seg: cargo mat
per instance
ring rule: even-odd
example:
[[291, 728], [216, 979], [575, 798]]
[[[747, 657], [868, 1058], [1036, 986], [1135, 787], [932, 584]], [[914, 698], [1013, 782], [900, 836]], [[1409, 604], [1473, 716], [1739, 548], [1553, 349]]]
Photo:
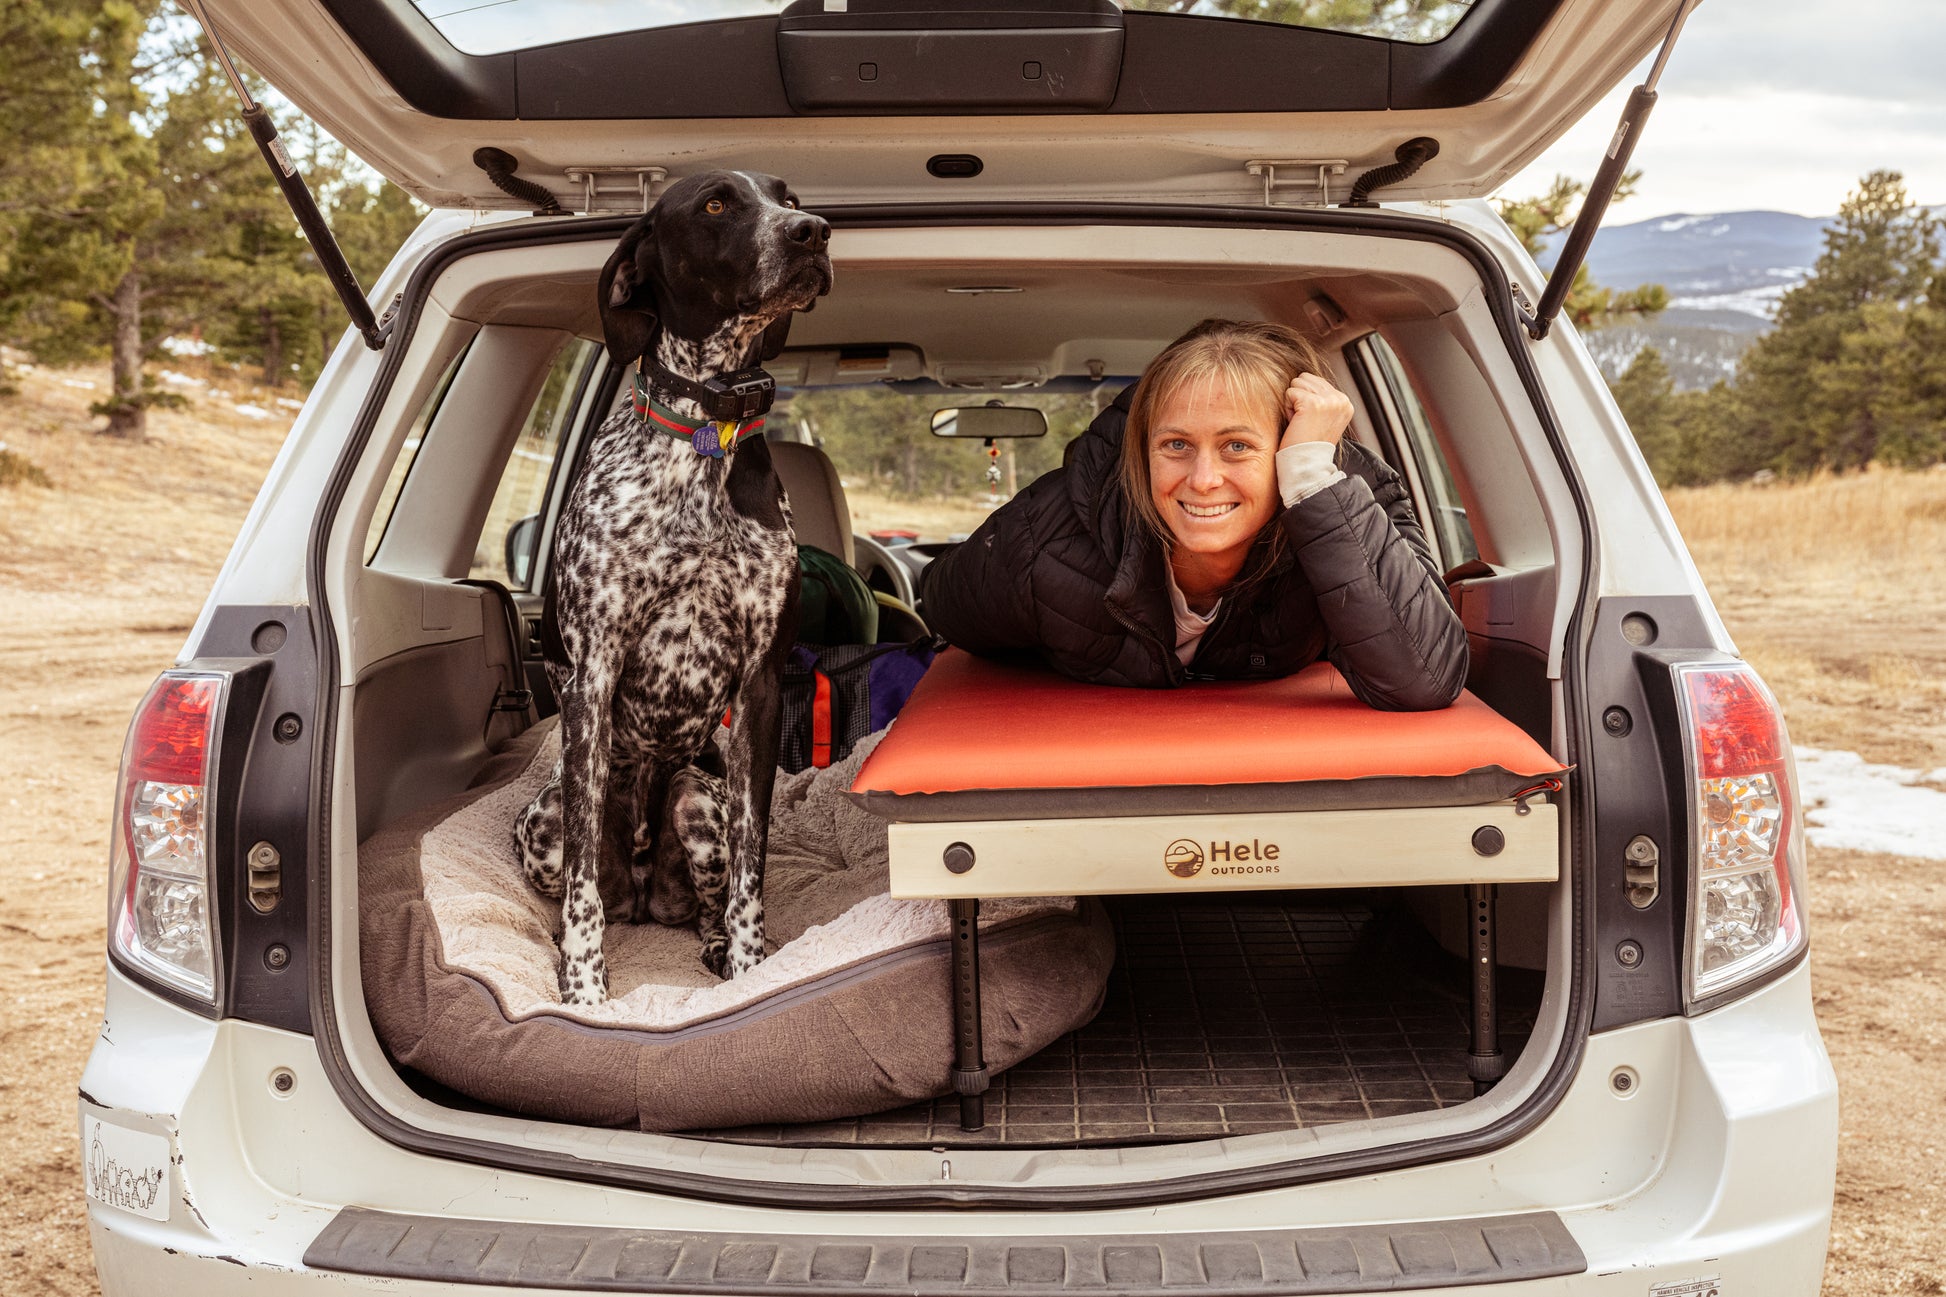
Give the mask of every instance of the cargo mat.
[[[690, 1132], [701, 1137], [752, 1144], [945, 1147], [1155, 1143], [1282, 1130], [1450, 1107], [1473, 1097], [1464, 1062], [1468, 1038], [1466, 970], [1460, 959], [1444, 954], [1389, 893], [1259, 892], [1104, 898], [1115, 922], [1118, 949], [1103, 1008], [1093, 1021], [993, 1080], [982, 1131], [960, 1130], [958, 1101], [949, 1097], [854, 1120]], [[1527, 1041], [1543, 987], [1540, 973], [1501, 971], [1501, 1045], [1511, 1062]]]

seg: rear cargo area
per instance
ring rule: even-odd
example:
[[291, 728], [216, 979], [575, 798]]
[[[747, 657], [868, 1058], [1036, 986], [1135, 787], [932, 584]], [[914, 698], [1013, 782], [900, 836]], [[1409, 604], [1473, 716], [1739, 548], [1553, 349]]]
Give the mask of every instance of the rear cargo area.
[[[1104, 1007], [1085, 1025], [993, 1080], [982, 1130], [961, 1130], [957, 1100], [949, 1097], [850, 1120], [687, 1131], [710, 1140], [781, 1147], [1040, 1147], [1169, 1143], [1286, 1130], [1450, 1108], [1475, 1096], [1465, 1065], [1469, 1036], [1466, 968], [1437, 944], [1396, 892], [1274, 892], [1105, 898], [1118, 943]], [[1542, 973], [1500, 968], [1500, 1045], [1511, 1065], [1526, 1042], [1542, 992]], [[406, 1069], [412, 1088], [444, 1104], [482, 1112], [480, 1105]]]
[[[631, 1035], [542, 1002], [511, 1004], [486, 979], [464, 988], [441, 985], [436, 1011], [388, 1036], [363, 985], [375, 1029], [348, 1043], [381, 1083], [404, 1084], [379, 1100], [411, 1126], [511, 1146], [594, 1126], [602, 1158], [685, 1168], [696, 1155], [756, 1168], [784, 1183], [801, 1150], [1148, 1148], [1127, 1161], [1169, 1157], [1168, 1147], [1455, 1110], [1477, 1097], [1469, 1071], [1468, 904], [1461, 884], [1499, 888], [1501, 964], [1495, 997], [1503, 1067], [1513, 1075], [1491, 1100], [1437, 1124], [1464, 1130], [1533, 1081], [1516, 1066], [1541, 1006], [1566, 864], [1554, 796], [1523, 802], [1559, 766], [1548, 646], [1556, 641], [1561, 573], [1534, 483], [1505, 460], [1518, 438], [1464, 341], [1486, 328], [1456, 316], [1478, 273], [1446, 250], [1385, 241], [1383, 275], [1312, 273], [1350, 246], [1335, 233], [1286, 232], [1275, 249], [1212, 247], [1206, 265], [1178, 267], [1172, 250], [1153, 275], [1073, 268], [1092, 264], [1085, 237], [1038, 229], [1023, 247], [1090, 307], [1082, 324], [1014, 304], [1005, 328], [938, 331], [937, 285], [917, 283], [903, 263], [848, 262], [845, 299], [893, 332], [902, 354], [939, 359], [1006, 335], [1012, 347], [1046, 357], [1083, 339], [1115, 376], [1135, 373], [1183, 323], [1177, 316], [1280, 317], [1328, 283], [1336, 324], [1321, 334], [1344, 389], [1361, 391], [1360, 441], [1409, 474], [1469, 643], [1469, 707], [1544, 758], [1538, 766], [1488, 752], [1472, 729], [1433, 752], [1423, 727], [1457, 724], [1464, 708], [1418, 717], [1420, 732], [1360, 705], [1343, 719], [1355, 761], [1311, 761], [1327, 746], [1265, 701], [1165, 725], [1144, 711], [1159, 700], [1125, 689], [1076, 711], [1017, 693], [1003, 706], [990, 681], [968, 691], [968, 716], [942, 715], [937, 769], [849, 787], [855, 802], [891, 827], [895, 871], [868, 899], [944, 916], [949, 904], [987, 897], [987, 918], [1023, 898], [1056, 898], [1091, 916], [1095, 980], [1069, 979], [1035, 961], [1068, 957], [1060, 933], [1027, 956], [996, 931], [981, 960], [988, 1058], [984, 1126], [963, 1130], [949, 1004], [965, 1002], [943, 923], [864, 965], [839, 964], [763, 1003]], [[532, 249], [469, 254], [451, 300], [475, 335], [441, 334], [399, 407], [421, 411], [425, 452], [375, 444], [359, 523], [367, 558], [339, 598], [357, 632], [341, 637], [353, 683], [348, 805], [365, 844], [443, 799], [480, 791], [481, 770], [507, 750], [501, 700], [531, 688], [545, 716], [546, 681], [535, 668], [545, 537], [587, 436], [621, 392], [591, 337], [587, 289], [603, 248], [562, 250], [560, 281], [514, 317], [496, 296], [535, 281]], [[667, 1096], [725, 1091], [778, 1077], [807, 1091], [843, 1072], [883, 1091], [879, 1112], [794, 1122], [780, 1099], [759, 1117], [748, 1111], [667, 1120]], [[458, 1012], [482, 1028], [557, 1035], [521, 1056], [546, 1092], [529, 1103], [498, 1091], [509, 1051], [467, 1038], [453, 1076], [415, 1056]], [[859, 321], [827, 310], [799, 328], [806, 419], [829, 376], [812, 381], [833, 348], [866, 335]], [[498, 898], [517, 910], [543, 972], [558, 957], [558, 907], [518, 884]], [[1214, 838], [1283, 852], [1282, 867], [1304, 890], [1251, 890]], [[577, 1047], [600, 1087], [605, 1116], [563, 1109], [562, 1061]], [[499, 442], [439, 395], [443, 373], [458, 390], [494, 391]], [[1052, 730], [1040, 754], [1056, 768], [1029, 770], [1005, 745], [972, 753], [973, 739]], [[394, 978], [365, 932], [357, 967], [334, 971], [348, 999], [366, 982]], [[840, 543], [873, 535], [838, 487], [827, 486]], [[509, 617], [456, 577], [470, 571], [514, 583]], [[993, 230], [933, 249], [933, 256], [985, 266]], [[422, 878], [399, 893], [434, 915], [424, 933], [446, 922], [448, 901]], [[699, 1062], [674, 1079], [643, 1050], [680, 1045]], [[1142, 341], [1104, 352], [1088, 329], [1114, 319]], [[1171, 856], [1175, 838], [1211, 839], [1193, 868]], [[978, 869], [964, 878], [940, 847], [969, 843]], [[428, 957], [405, 973], [474, 975]], [[1069, 836], [1053, 847], [1026, 841], [1054, 822]], [[1187, 736], [1202, 735], [1203, 766], [1186, 767]], [[528, 398], [505, 401], [515, 358]], [[1438, 393], [1437, 420], [1428, 419], [1414, 384]], [[807, 519], [820, 511], [792, 484], [793, 507]], [[1168, 833], [1129, 850], [1120, 834]], [[891, 734], [917, 733], [908, 706]]]

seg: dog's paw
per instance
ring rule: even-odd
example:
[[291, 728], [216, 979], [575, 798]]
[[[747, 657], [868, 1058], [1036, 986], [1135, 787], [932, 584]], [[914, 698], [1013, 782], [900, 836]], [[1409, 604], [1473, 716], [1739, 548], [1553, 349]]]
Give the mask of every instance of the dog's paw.
[[705, 967], [717, 978], [726, 980], [733, 975], [728, 955], [727, 941], [720, 937], [705, 940], [701, 953], [701, 960]]
[[739, 942], [728, 950], [726, 962], [729, 971], [722, 976], [733, 978], [754, 969], [762, 962], [765, 953], [760, 945], [753, 948], [747, 944]]
[[561, 1002], [565, 1005], [584, 1007], [598, 1006], [607, 1000], [607, 980], [604, 961], [598, 953], [590, 963], [583, 965], [564, 960], [559, 975]]

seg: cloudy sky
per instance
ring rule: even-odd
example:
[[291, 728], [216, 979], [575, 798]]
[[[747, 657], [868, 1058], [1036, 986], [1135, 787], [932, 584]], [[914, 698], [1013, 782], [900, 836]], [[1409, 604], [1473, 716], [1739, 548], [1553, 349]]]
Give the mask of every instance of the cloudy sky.
[[[1862, 174], [1877, 167], [1900, 170], [1915, 201], [1946, 205], [1946, 0], [1704, 0], [1688, 21], [1658, 88], [1660, 97], [1632, 161], [1645, 175], [1635, 197], [1611, 211], [1609, 222], [1625, 223], [1671, 213], [1771, 209], [1811, 215], [1831, 215]], [[1540, 192], [1555, 173], [1591, 178], [1629, 90], [1646, 76], [1647, 63], [1501, 192], [1505, 197]]]

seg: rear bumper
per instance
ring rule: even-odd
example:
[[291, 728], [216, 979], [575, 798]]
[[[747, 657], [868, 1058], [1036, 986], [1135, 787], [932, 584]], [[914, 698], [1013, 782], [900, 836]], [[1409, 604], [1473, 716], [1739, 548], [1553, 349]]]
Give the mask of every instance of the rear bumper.
[[[1653, 1285], [1714, 1280], [1693, 1290], [1813, 1296], [1820, 1287], [1835, 1176], [1837, 1088], [1812, 1018], [1807, 965], [1709, 1016], [1647, 1023], [1594, 1037], [1567, 1097], [1528, 1137], [1491, 1155], [1345, 1181], [1158, 1208], [1081, 1212], [808, 1212], [725, 1206], [427, 1158], [382, 1142], [352, 1119], [331, 1089], [308, 1038], [238, 1023], [195, 1020], [111, 976], [110, 1025], [83, 1078], [82, 1115], [170, 1141], [166, 1221], [90, 1200], [90, 1227], [104, 1297], [283, 1292], [447, 1292], [615, 1290], [622, 1276], [593, 1254], [562, 1270], [562, 1248], [599, 1234], [607, 1256], [640, 1255], [682, 1234], [739, 1263], [670, 1269], [651, 1291], [737, 1294], [802, 1292], [812, 1272], [777, 1261], [756, 1268], [716, 1235], [774, 1238], [778, 1257], [806, 1252], [793, 1241], [908, 1255], [915, 1236], [1036, 1242], [1095, 1259], [1068, 1265], [1051, 1285], [1046, 1268], [1001, 1266], [986, 1284], [898, 1284], [900, 1292], [1123, 1292], [1085, 1240], [1122, 1244], [1138, 1235], [1164, 1257], [1183, 1244], [1295, 1231], [1412, 1233], [1415, 1223], [1554, 1215], [1586, 1260], [1579, 1272], [1522, 1280], [1498, 1290], [1522, 1294], [1647, 1294]], [[1270, 1266], [1218, 1286], [1207, 1271], [1187, 1292], [1433, 1292], [1476, 1281], [1409, 1247], [1355, 1245], [1353, 1270]], [[347, 1206], [384, 1233], [435, 1216], [395, 1249], [411, 1261], [387, 1274], [307, 1267], [305, 1258]], [[828, 1290], [869, 1293], [878, 1284], [846, 1280]], [[1612, 1085], [1619, 1068], [1634, 1073], [1625, 1093]], [[386, 1269], [338, 1252], [336, 1264]], [[294, 1078], [281, 1092], [272, 1079], [283, 1068]]]

